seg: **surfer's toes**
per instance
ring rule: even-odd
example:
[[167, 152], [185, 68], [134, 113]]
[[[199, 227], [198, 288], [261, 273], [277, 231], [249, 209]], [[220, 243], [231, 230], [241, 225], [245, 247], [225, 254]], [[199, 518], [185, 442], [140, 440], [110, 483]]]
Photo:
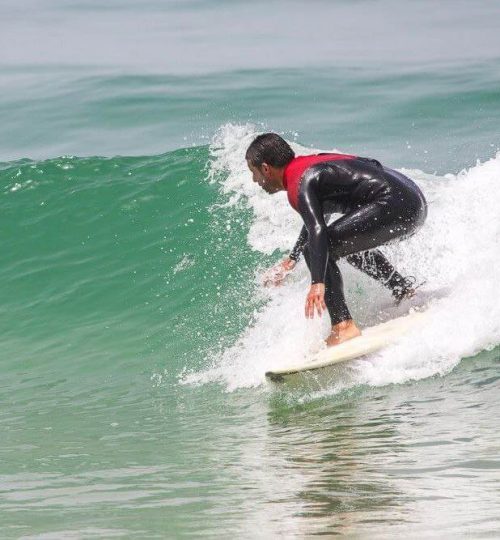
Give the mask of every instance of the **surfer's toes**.
[[398, 304], [403, 301], [403, 300], [412, 298], [415, 294], [415, 290], [416, 289], [411, 288], [407, 289], [402, 293], [398, 295], [394, 295], [396, 299], [396, 303]]
[[417, 279], [413, 276], [408, 276], [402, 280], [402, 283], [393, 288], [392, 293], [395, 299], [397, 304], [401, 303], [403, 300], [412, 298], [415, 294], [417, 289], [425, 283], [425, 281], [415, 286], [416, 280]]

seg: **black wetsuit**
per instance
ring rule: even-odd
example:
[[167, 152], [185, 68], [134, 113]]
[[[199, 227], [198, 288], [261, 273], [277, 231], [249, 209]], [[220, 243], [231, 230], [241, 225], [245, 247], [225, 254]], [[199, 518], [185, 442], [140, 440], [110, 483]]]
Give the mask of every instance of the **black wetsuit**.
[[[305, 223], [298, 240], [289, 256], [297, 261], [302, 250], [311, 273], [312, 283], [325, 283], [325, 300], [330, 314], [332, 325], [351, 318], [344, 296], [342, 278], [336, 260], [344, 257], [351, 264], [392, 289], [396, 297], [404, 291], [405, 280], [394, 268], [380, 251], [374, 248], [390, 241], [410, 235], [424, 223], [427, 213], [427, 206], [424, 196], [416, 184], [401, 173], [383, 166], [377, 160], [352, 156], [341, 160], [338, 156], [335, 160], [315, 163], [305, 170], [296, 184], [295, 205]], [[343, 213], [340, 218], [327, 226], [324, 215]]]

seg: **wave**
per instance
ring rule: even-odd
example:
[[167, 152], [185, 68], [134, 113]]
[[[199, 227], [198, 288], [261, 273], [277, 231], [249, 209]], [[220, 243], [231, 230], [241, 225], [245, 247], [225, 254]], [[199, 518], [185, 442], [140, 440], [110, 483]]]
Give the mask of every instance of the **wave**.
[[155, 361], [166, 354], [171, 356], [173, 366], [189, 333], [182, 324], [196, 333], [199, 325], [184, 323], [194, 299], [202, 306], [207, 288], [214, 285], [201, 261], [214, 264], [203, 252], [213, 241], [205, 238], [212, 216], [205, 210], [216, 198], [216, 190], [206, 182], [207, 147], [196, 147], [154, 156], [130, 157], [61, 157], [44, 161], [23, 160], [0, 164], [0, 217], [3, 234], [3, 262], [0, 273], [4, 292], [0, 308], [5, 315], [3, 328], [4, 344], [2, 366], [17, 368], [24, 363], [43, 374], [50, 363], [61, 374], [77, 368], [90, 373], [125, 365], [143, 365], [145, 358]]

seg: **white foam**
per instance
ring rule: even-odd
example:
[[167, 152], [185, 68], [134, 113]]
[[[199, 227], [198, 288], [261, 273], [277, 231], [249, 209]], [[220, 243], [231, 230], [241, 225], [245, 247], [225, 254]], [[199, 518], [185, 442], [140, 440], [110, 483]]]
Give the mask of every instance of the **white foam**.
[[[421, 329], [378, 354], [349, 364], [352, 374], [351, 384], [381, 385], [405, 382], [448, 372], [463, 358], [500, 343], [500, 288], [498, 274], [500, 259], [500, 227], [499, 223], [500, 191], [500, 155], [458, 173], [436, 176], [417, 170], [401, 170], [421, 187], [429, 204], [429, 215], [424, 227], [410, 239], [382, 248], [401, 273], [414, 275], [432, 289], [448, 288], [448, 295], [430, 303], [428, 321]], [[259, 386], [265, 382], [264, 372], [280, 365], [280, 361], [303, 358], [319, 347], [329, 328], [328, 316], [310, 321], [304, 319], [303, 308], [309, 282], [309, 273], [302, 262], [283, 286], [264, 290], [256, 277], [258, 289], [268, 300], [235, 345], [213, 360], [209, 368], [183, 376], [183, 383], [201, 384], [218, 381], [229, 391], [244, 387]], [[211, 179], [221, 182], [221, 189], [232, 197], [231, 204], [243, 196], [253, 210], [254, 218], [248, 236], [248, 242], [253, 249], [268, 254], [278, 249], [287, 250], [293, 245], [301, 226], [300, 216], [289, 207], [284, 192], [270, 196], [253, 183], [244, 158], [246, 148], [257, 133], [253, 125], [228, 125], [221, 127], [211, 146], [212, 157]], [[342, 268], [348, 302], [355, 319], [365, 327], [399, 312], [388, 302], [390, 294], [374, 281], [343, 263]], [[307, 154], [325, 150], [305, 148], [295, 143], [290, 143], [298, 154]]]

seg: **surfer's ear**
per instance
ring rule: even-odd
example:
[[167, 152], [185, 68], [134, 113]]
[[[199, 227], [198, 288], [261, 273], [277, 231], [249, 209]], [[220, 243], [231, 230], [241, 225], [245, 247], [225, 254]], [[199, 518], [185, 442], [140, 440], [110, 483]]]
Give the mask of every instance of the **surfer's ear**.
[[264, 162], [263, 164], [262, 162], [261, 168], [260, 166], [262, 172], [267, 175], [271, 173], [270, 165]]

